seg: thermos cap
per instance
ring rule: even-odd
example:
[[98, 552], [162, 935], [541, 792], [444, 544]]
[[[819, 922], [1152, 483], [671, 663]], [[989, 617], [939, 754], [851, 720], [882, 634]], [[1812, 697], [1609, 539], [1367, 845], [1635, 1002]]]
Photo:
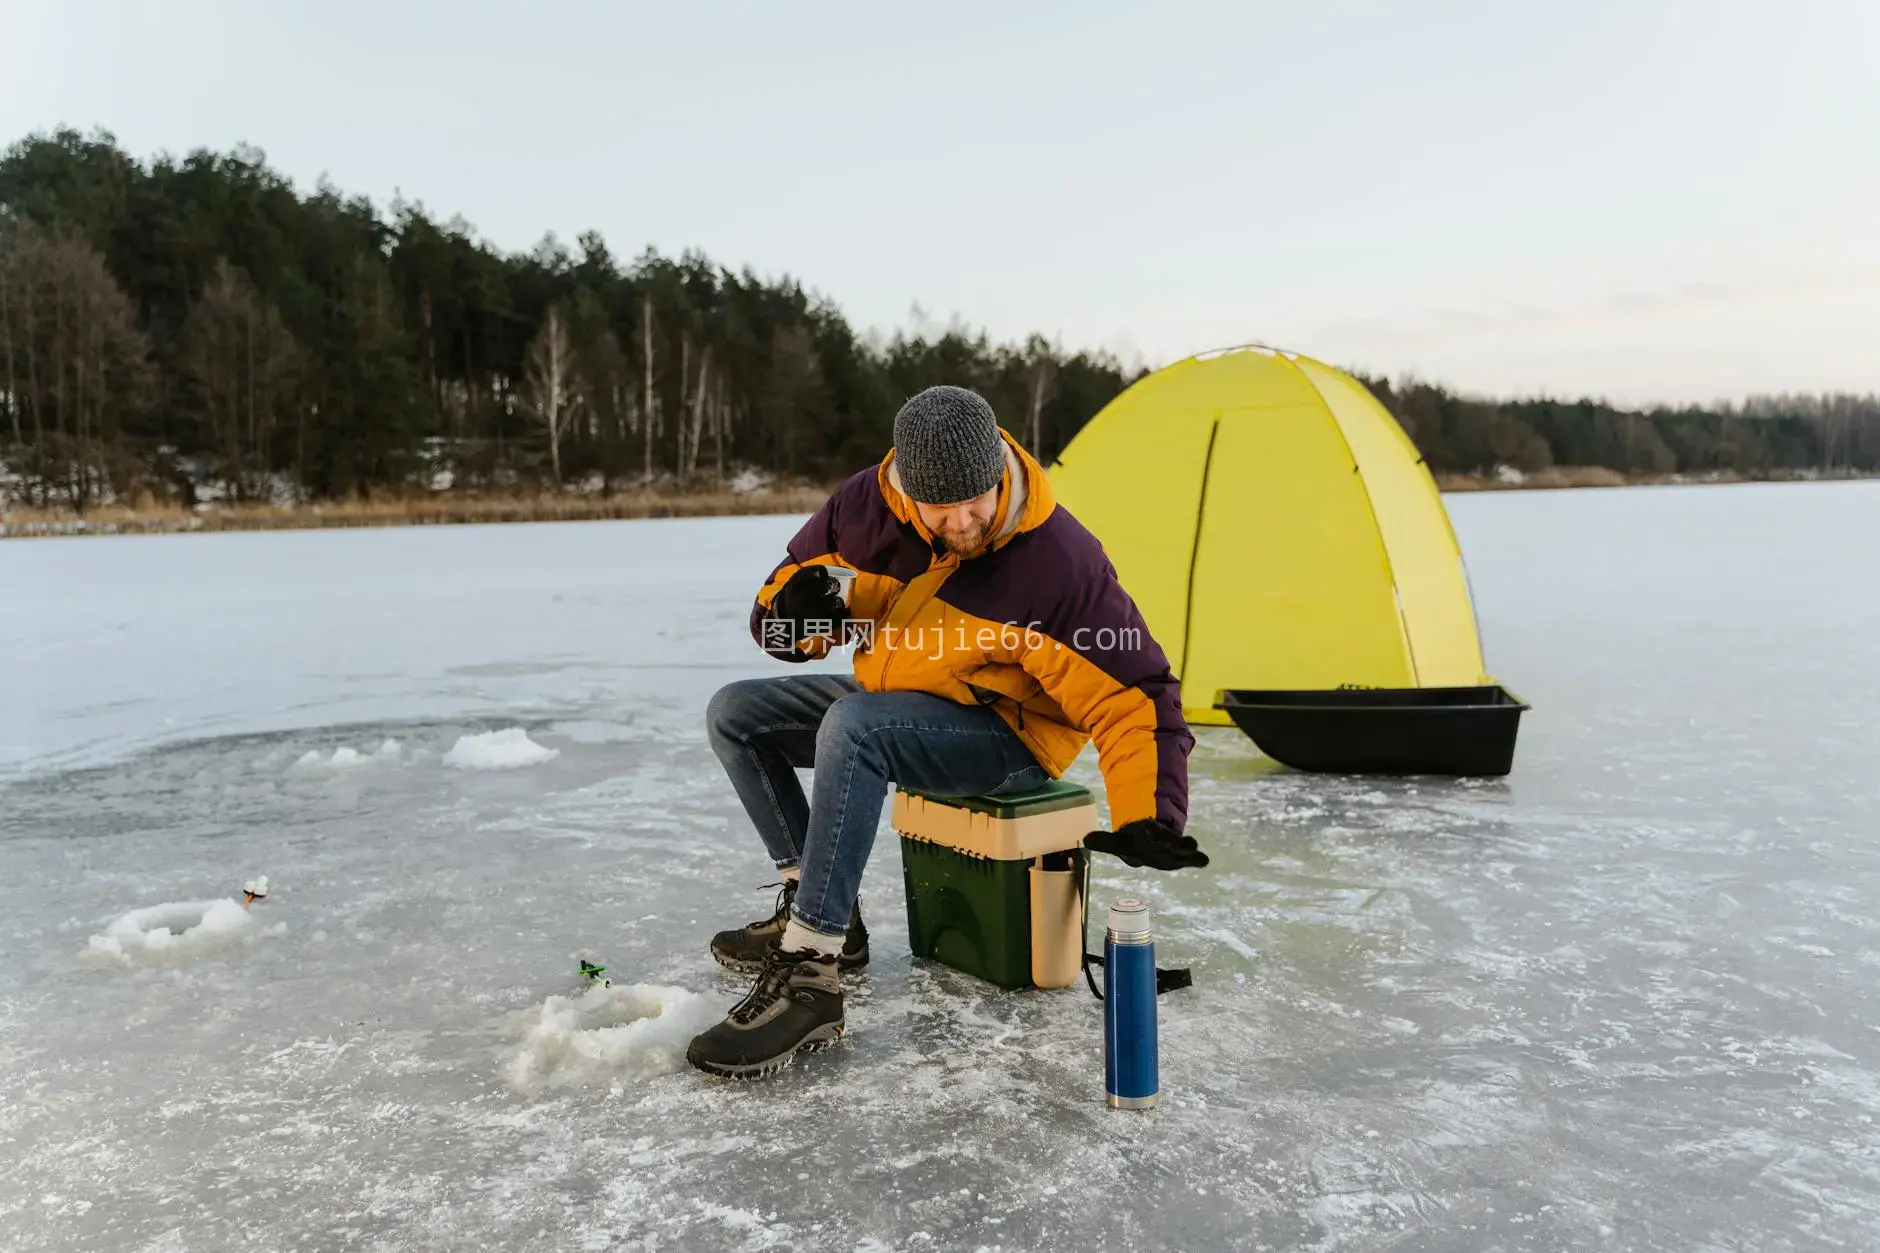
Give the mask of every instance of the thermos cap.
[[1108, 930], [1118, 937], [1137, 937], [1146, 939], [1150, 934], [1151, 928], [1149, 911], [1146, 902], [1132, 898], [1125, 898], [1113, 902], [1109, 909]]

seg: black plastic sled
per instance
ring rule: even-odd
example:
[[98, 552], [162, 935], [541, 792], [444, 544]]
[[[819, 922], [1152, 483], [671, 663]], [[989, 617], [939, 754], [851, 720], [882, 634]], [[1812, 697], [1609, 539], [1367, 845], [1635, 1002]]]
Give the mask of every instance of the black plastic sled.
[[1498, 685], [1437, 688], [1343, 688], [1331, 690], [1226, 690], [1218, 704], [1263, 753], [1287, 766], [1314, 772], [1394, 775], [1503, 776], [1511, 771], [1520, 715], [1530, 707]]

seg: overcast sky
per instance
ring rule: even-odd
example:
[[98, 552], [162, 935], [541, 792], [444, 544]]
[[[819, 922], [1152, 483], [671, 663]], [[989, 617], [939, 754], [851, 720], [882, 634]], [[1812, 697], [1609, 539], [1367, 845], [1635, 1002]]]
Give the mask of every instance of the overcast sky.
[[859, 327], [909, 327], [913, 306], [1012, 338], [1037, 329], [1071, 347], [1100, 345], [1153, 366], [1209, 347], [1258, 340], [1390, 376], [1411, 372], [1483, 393], [1599, 394], [1622, 400], [1700, 401], [1766, 390], [1880, 390], [1880, 2], [1869, 0], [1398, 3], [1115, 5], [559, 4], [0, 0], [0, 142], [60, 124], [109, 129], [136, 156], [253, 142], [303, 188], [322, 177], [383, 202], [398, 192], [512, 250], [595, 227], [619, 254], [700, 247], [721, 263], [792, 274], [836, 300]]

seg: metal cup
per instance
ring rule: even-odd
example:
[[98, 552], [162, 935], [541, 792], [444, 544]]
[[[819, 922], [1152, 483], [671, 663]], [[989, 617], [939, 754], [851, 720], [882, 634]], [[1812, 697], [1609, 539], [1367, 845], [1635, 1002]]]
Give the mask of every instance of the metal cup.
[[[845, 607], [851, 603], [852, 591], [857, 572], [847, 567], [830, 564], [822, 564], [815, 567], [824, 570], [835, 582], [839, 599]], [[814, 634], [841, 643], [841, 626], [831, 619], [826, 630], [815, 630]]]
[[858, 572], [847, 567], [830, 564], [823, 567], [837, 581], [839, 598], [846, 607], [851, 604], [853, 586]]

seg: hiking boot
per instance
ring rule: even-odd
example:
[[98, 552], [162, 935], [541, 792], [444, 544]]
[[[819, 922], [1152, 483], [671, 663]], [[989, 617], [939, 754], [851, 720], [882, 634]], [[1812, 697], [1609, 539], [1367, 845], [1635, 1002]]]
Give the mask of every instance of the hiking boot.
[[839, 1041], [844, 1029], [843, 997], [836, 960], [822, 953], [770, 949], [752, 990], [730, 1011], [724, 1021], [695, 1037], [687, 1048], [687, 1061], [698, 1069], [720, 1077], [744, 1079], [768, 1075], [790, 1064], [797, 1052], [824, 1048]]
[[[797, 889], [796, 880], [785, 880], [781, 886], [776, 911], [771, 917], [750, 923], [743, 927], [716, 933], [710, 944], [712, 955], [721, 966], [743, 973], [754, 974], [762, 970], [767, 955], [777, 947], [788, 920]], [[838, 959], [838, 968], [845, 971], [858, 969], [869, 962], [868, 933], [862, 918], [858, 900], [846, 932], [843, 950]]]
[[743, 927], [719, 932], [710, 941], [710, 952], [719, 964], [733, 970], [754, 973], [762, 969], [767, 952], [775, 948], [787, 924], [798, 887], [797, 879], [785, 879], [780, 885], [774, 915], [747, 924]]

